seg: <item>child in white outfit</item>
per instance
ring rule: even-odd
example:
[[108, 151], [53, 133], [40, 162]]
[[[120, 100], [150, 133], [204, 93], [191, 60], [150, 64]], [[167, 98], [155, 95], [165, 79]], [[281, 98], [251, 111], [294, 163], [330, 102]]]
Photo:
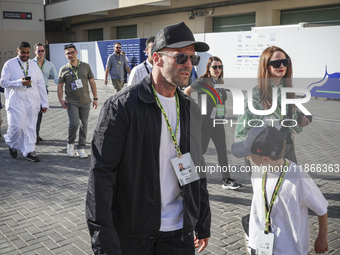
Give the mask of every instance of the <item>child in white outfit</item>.
[[251, 180], [254, 192], [252, 202], [249, 223], [249, 244], [253, 254], [296, 255], [306, 255], [310, 250], [308, 207], [318, 215], [319, 227], [319, 233], [315, 243], [315, 248], [316, 253], [323, 253], [328, 250], [327, 233], [327, 211], [328, 203], [317, 186], [311, 178], [308, 173], [304, 171], [294, 163], [283, 158], [283, 154], [285, 146], [285, 139], [283, 134], [274, 127], [255, 127], [249, 131], [245, 140], [241, 142], [235, 143], [231, 146], [232, 153], [237, 157], [244, 157], [249, 156], [256, 166], [253, 171]]

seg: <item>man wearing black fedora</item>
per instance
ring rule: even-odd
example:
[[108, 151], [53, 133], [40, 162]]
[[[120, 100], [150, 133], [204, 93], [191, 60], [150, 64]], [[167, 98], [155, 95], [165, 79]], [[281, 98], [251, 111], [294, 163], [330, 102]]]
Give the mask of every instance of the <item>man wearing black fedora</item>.
[[[95, 254], [126, 255], [180, 255], [195, 255], [195, 247], [200, 252], [209, 244], [211, 217], [206, 177], [195, 171], [205, 164], [201, 149], [200, 138], [201, 117], [198, 106], [181, 92], [180, 88], [188, 84], [192, 67], [198, 64], [200, 59], [195, 53], [209, 50], [209, 46], [202, 42], [196, 42], [190, 29], [182, 22], [164, 27], [156, 34], [152, 52], [154, 66], [152, 72], [138, 83], [123, 89], [104, 103], [94, 133], [92, 144], [92, 153], [86, 205], [86, 217], [91, 237], [92, 248]], [[178, 169], [181, 163], [186, 171]]]

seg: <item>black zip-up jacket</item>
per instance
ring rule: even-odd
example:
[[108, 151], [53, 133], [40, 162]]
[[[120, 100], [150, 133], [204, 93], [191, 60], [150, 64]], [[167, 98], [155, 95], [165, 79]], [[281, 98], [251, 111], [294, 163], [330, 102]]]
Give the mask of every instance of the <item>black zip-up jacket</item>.
[[[121, 254], [119, 240], [119, 235], [148, 239], [159, 231], [161, 218], [161, 201], [159, 169], [159, 152], [161, 132], [162, 114], [156, 103], [152, 89], [150, 74], [140, 82], [123, 90], [114, 96], [110, 97], [103, 105], [94, 134], [92, 145], [92, 151], [88, 189], [86, 201], [86, 217], [91, 237], [92, 248], [95, 254], [101, 254], [114, 255]], [[198, 239], [210, 237], [211, 216], [206, 178], [200, 173], [201, 179], [181, 187], [183, 200], [183, 238], [195, 231]], [[190, 151], [191, 156], [196, 166], [204, 166], [204, 159], [201, 151], [200, 134], [201, 120], [200, 112], [196, 103], [177, 89], [180, 105], [180, 149], [183, 154]]]

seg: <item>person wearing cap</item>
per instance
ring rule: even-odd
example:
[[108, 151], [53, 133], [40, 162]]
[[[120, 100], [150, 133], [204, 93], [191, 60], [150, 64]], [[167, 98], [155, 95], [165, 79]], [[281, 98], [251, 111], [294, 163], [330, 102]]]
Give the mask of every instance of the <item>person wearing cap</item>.
[[[327, 233], [327, 211], [328, 203], [315, 183], [307, 173], [293, 162], [283, 158], [286, 142], [284, 134], [274, 127], [255, 127], [250, 129], [244, 141], [233, 143], [231, 149], [233, 155], [237, 157], [245, 157], [249, 156], [254, 163], [252, 175], [251, 179], [253, 188], [253, 197], [251, 207], [249, 223], [249, 245], [251, 249], [251, 254], [300, 255], [305, 255], [309, 253], [310, 249], [309, 224], [308, 208], [314, 211], [318, 216], [319, 228], [319, 232], [314, 245], [314, 249], [316, 253], [324, 253], [328, 250]], [[265, 247], [268, 248], [267, 253], [261, 253]], [[260, 245], [264, 239], [267, 245]]]
[[[86, 203], [86, 217], [94, 253], [99, 254], [145, 255], [149, 254], [170, 255], [176, 254], [195, 255], [195, 246], [200, 253], [208, 244], [210, 234], [211, 216], [206, 178], [201, 178], [189, 161], [198, 166], [205, 165], [200, 142], [200, 112], [198, 106], [188, 97], [181, 92], [180, 88], [188, 84], [191, 68], [199, 63], [199, 56], [195, 55], [195, 51], [202, 52], [209, 50], [209, 46], [202, 42], [196, 42], [192, 33], [184, 22], [164, 27], [156, 34], [152, 52], [154, 66], [151, 74], [135, 85], [124, 88], [121, 92], [109, 98], [104, 104], [95, 129], [92, 144], [92, 153]], [[180, 162], [186, 171], [179, 172]], [[179, 176], [183, 175], [189, 178], [184, 179]]]
[[129, 86], [136, 83], [140, 81], [152, 71], [153, 65], [153, 61], [151, 52], [155, 37], [156, 36], [150, 36], [146, 41], [146, 47], [145, 52], [147, 56], [147, 59], [140, 64], [134, 67], [131, 72], [129, 78], [127, 86]]

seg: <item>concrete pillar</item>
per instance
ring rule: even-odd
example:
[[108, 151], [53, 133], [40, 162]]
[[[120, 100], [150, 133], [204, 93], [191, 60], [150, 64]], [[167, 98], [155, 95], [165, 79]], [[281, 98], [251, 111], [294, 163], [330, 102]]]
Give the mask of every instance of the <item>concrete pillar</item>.
[[264, 8], [256, 11], [255, 25], [258, 26], [269, 26], [280, 25], [280, 10], [265, 8]]

